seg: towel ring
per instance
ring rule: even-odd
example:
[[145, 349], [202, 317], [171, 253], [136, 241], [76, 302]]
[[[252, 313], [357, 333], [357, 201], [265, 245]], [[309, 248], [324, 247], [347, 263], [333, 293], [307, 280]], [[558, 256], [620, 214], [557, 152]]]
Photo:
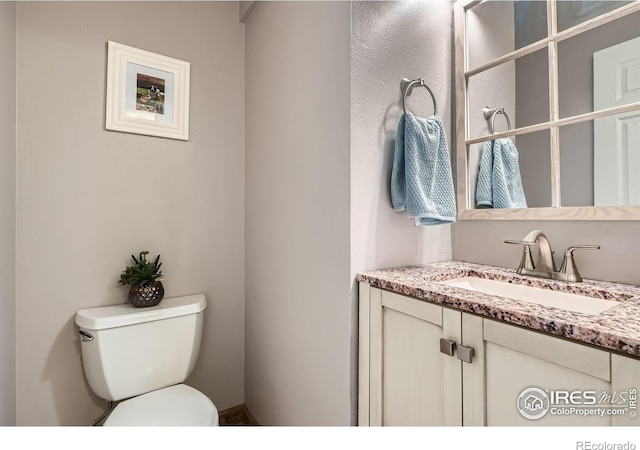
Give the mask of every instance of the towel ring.
[[504, 115], [507, 125], [507, 131], [510, 131], [512, 128], [510, 119], [504, 108], [492, 108], [485, 106], [483, 109], [483, 114], [485, 118], [489, 124], [489, 130], [491, 134], [496, 134], [495, 127], [495, 119], [498, 113]]
[[402, 104], [403, 110], [406, 115], [406, 100], [408, 95], [410, 95], [410, 91], [417, 85], [418, 87], [421, 86], [426, 88], [430, 95], [432, 99], [434, 107], [434, 111], [433, 115], [437, 115], [437, 106], [435, 96], [431, 90], [424, 81], [424, 79], [422, 78], [417, 79], [409, 81], [409, 80], [405, 78], [402, 81], [401, 85], [405, 85]]

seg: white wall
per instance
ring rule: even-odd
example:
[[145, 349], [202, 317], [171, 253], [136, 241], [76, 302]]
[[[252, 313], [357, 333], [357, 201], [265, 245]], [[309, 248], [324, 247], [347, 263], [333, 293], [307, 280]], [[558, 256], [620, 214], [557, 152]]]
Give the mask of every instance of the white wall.
[[[202, 349], [197, 367], [188, 383], [210, 396], [220, 410], [243, 403], [243, 28], [238, 22], [237, 2], [40, 2], [22, 2], [17, 5], [18, 145], [17, 178], [17, 420], [21, 425], [90, 424], [106, 405], [94, 396], [84, 381], [78, 343], [72, 322], [78, 309], [124, 302], [126, 289], [117, 287], [117, 280], [131, 253], [146, 249], [162, 255], [166, 297], [202, 292], [208, 297]], [[188, 142], [114, 132], [104, 130], [104, 102], [107, 43], [108, 39], [191, 62], [191, 136]]]
[[[452, 3], [447, 0], [424, 2], [354, 2], [352, 8], [351, 93], [351, 140], [352, 144], [351, 167], [351, 249], [352, 281], [358, 272], [388, 267], [427, 263], [451, 259], [451, 225], [416, 227], [404, 212], [395, 212], [391, 206], [390, 191], [391, 164], [397, 124], [402, 112], [400, 82], [402, 78], [424, 78], [436, 97], [439, 114], [444, 121], [449, 147], [452, 152], [451, 115], [452, 51], [451, 47]], [[406, 102], [410, 110], [425, 117], [433, 113], [432, 101], [427, 91], [421, 88], [415, 90]]]
[[15, 243], [15, 190], [16, 173], [15, 168], [16, 152], [15, 71], [16, 67], [15, 26], [16, 15], [15, 2], [0, 2], [0, 76], [0, 86], [2, 86], [2, 100], [0, 104], [0, 254], [2, 258], [0, 262], [0, 425], [13, 425], [16, 421], [15, 407], [16, 403], [15, 386]]
[[246, 403], [259, 423], [266, 425], [349, 425], [351, 421], [351, 337], [354, 333], [351, 316], [349, 257], [349, 2], [260, 2], [246, 23], [245, 71], [246, 111], [245, 171], [246, 189], [245, 212], [246, 222], [245, 245], [245, 327], [246, 331], [245, 386]]

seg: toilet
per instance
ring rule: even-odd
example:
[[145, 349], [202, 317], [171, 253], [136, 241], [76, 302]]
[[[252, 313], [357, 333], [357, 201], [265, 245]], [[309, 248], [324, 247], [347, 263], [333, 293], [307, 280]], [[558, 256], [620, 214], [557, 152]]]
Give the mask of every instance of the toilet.
[[192, 372], [199, 354], [203, 324], [203, 313], [207, 303], [203, 294], [166, 298], [156, 306], [137, 309], [128, 303], [80, 310], [76, 313], [75, 322], [79, 328], [82, 358], [85, 376], [94, 393], [105, 400], [119, 402], [104, 422], [103, 426], [218, 426], [218, 412], [214, 404], [206, 395], [183, 383]]

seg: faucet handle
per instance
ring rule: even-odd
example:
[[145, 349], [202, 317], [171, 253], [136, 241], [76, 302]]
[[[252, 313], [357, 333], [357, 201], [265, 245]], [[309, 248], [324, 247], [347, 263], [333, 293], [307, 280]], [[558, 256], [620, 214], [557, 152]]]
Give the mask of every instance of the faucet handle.
[[521, 260], [518, 268], [516, 272], [519, 274], [521, 273], [523, 269], [531, 270], [535, 269], [531, 253], [531, 247], [536, 243], [532, 241], [516, 240], [505, 240], [504, 242], [508, 244], [518, 244], [523, 246], [523, 252]]
[[578, 271], [575, 261], [573, 257], [573, 251], [579, 249], [592, 250], [596, 250], [602, 248], [598, 245], [577, 245], [568, 247], [565, 253], [564, 257], [559, 273], [560, 278], [564, 281], [577, 282], [581, 282], [582, 278]]
[[504, 243], [511, 244], [518, 244], [526, 246], [532, 246], [536, 243], [534, 241], [516, 240], [505, 240]]
[[565, 253], [566, 254], [572, 254], [573, 251], [577, 249], [591, 249], [596, 250], [601, 248], [601, 246], [597, 245], [587, 244], [583, 244], [585, 245], [577, 245], [568, 247]]

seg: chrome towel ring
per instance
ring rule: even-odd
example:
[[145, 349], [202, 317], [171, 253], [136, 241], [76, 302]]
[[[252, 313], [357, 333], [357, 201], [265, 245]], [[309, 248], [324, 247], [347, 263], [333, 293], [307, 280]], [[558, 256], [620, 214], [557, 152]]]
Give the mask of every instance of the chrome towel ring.
[[410, 95], [414, 87], [419, 87], [421, 86], [427, 89], [432, 99], [434, 107], [434, 111], [433, 115], [437, 115], [437, 106], [435, 96], [431, 90], [424, 81], [424, 79], [422, 78], [411, 80], [405, 78], [402, 80], [401, 87], [404, 91], [402, 104], [403, 110], [405, 114], [407, 113], [406, 108], [406, 100], [408, 95]]
[[507, 131], [510, 131], [512, 128], [510, 119], [504, 108], [491, 108], [486, 105], [483, 109], [483, 114], [489, 125], [489, 130], [491, 134], [496, 134], [495, 127], [495, 119], [498, 114], [502, 114], [505, 117], [507, 125]]

